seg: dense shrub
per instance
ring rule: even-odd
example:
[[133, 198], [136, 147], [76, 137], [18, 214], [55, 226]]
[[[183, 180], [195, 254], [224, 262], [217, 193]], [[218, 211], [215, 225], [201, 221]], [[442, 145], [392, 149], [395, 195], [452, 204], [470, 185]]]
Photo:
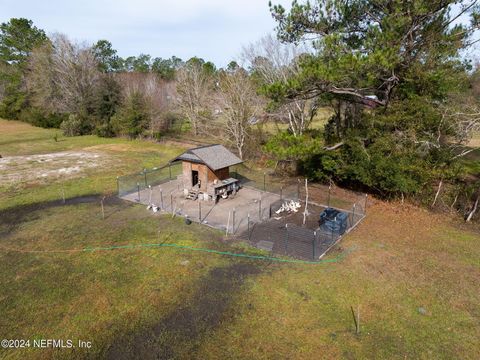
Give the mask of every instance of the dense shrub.
[[68, 118], [62, 122], [60, 127], [63, 132], [64, 136], [75, 136], [82, 135], [83, 126], [82, 121], [77, 115], [73, 114], [71, 114]]
[[59, 128], [62, 122], [68, 118], [68, 115], [64, 114], [56, 113], [46, 113], [40, 109], [32, 107], [24, 110], [21, 112], [20, 117], [21, 120], [29, 123], [35, 126], [46, 128]]
[[116, 135], [120, 135], [127, 136], [131, 138], [135, 138], [143, 134], [148, 129], [150, 121], [150, 114], [145, 100], [141, 94], [135, 91], [126, 101], [124, 105], [120, 109], [111, 119], [111, 125], [113, 130]]

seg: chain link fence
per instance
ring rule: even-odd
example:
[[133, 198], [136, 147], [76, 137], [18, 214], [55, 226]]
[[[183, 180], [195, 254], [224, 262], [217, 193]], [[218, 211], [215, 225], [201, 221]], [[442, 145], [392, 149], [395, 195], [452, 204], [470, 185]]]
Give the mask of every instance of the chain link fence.
[[239, 233], [238, 237], [247, 241], [257, 247], [270, 252], [313, 261], [318, 260], [326, 254], [342, 237], [358, 225], [366, 215], [364, 207], [359, 204], [354, 204], [350, 210], [335, 210], [339, 218], [343, 215], [344, 221], [343, 226], [336, 226], [338, 222], [334, 221], [329, 224], [321, 222], [321, 217], [329, 207], [308, 203], [305, 215], [305, 202], [297, 200], [296, 205], [301, 205], [295, 212], [291, 211], [283, 215], [276, 213], [283, 204], [293, 200], [284, 200], [271, 205], [269, 211], [269, 216], [261, 221], [248, 217], [246, 220], [248, 223], [246, 231]]
[[[219, 229], [227, 236], [245, 240], [255, 246], [273, 253], [309, 260], [318, 260], [336, 244], [347, 233], [357, 226], [366, 215], [367, 195], [344, 190], [333, 185], [329, 186], [310, 184], [303, 179], [280, 178], [249, 169], [244, 166], [237, 166], [231, 169], [230, 175], [240, 180], [242, 188], [236, 195], [216, 203], [202, 200], [192, 201], [185, 198], [181, 177], [182, 168], [181, 163], [174, 163], [117, 178], [119, 196], [128, 200], [148, 205], [151, 210], [168, 212], [175, 216], [182, 216], [189, 220]], [[322, 221], [327, 213], [334, 214], [332, 219]]]
[[117, 177], [117, 192], [119, 197], [121, 197], [137, 192], [139, 193], [146, 188], [160, 185], [174, 179], [183, 172], [181, 163], [174, 163], [172, 164], [168, 164], [163, 166], [150, 169], [145, 169], [139, 173], [135, 173], [123, 176]]

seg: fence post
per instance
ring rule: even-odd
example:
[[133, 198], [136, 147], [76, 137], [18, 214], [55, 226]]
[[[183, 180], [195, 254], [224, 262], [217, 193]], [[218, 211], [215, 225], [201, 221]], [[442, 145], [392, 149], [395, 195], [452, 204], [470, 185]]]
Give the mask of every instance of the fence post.
[[137, 188], [138, 198], [138, 202], [140, 202], [140, 186], [138, 182], [137, 183]]
[[259, 219], [261, 222], [262, 217], [261, 212], [261, 198], [260, 196], [259, 203]]
[[352, 218], [352, 227], [355, 223], [355, 216], [356, 204], [353, 205]]
[[172, 212], [173, 214], [173, 195], [174, 194], [170, 193], [170, 203]]
[[280, 200], [283, 200], [283, 184], [280, 189]]
[[250, 240], [250, 216], [248, 212], [247, 214], [247, 228], [248, 240]]
[[229, 210], [228, 217], [226, 228], [225, 236], [228, 236], [228, 232], [230, 223], [230, 219], [231, 213]]
[[101, 200], [101, 207], [102, 215], [102, 219], [105, 219], [104, 205], [104, 201], [106, 197], [104, 195], [103, 198]]
[[331, 185], [330, 183], [328, 190], [328, 195], [327, 206], [330, 207], [331, 190]]
[[149, 187], [149, 201], [148, 205], [152, 204], [152, 188], [149, 184], [148, 189]]
[[147, 169], [144, 169], [143, 171], [144, 175], [144, 179], [145, 187], [147, 187]]
[[297, 179], [297, 198], [299, 201], [300, 197], [300, 179]]
[[161, 205], [161, 209], [164, 210], [163, 196], [163, 192], [161, 188], [160, 189], [160, 197]]
[[313, 260], [316, 260], [316, 231], [314, 231], [313, 236]]
[[171, 165], [170, 161], [168, 165], [169, 169], [169, 180], [173, 179], [172, 178], [171, 169]]
[[272, 206], [270, 203], [269, 208], [269, 219], [271, 219], [272, 215]]
[[201, 202], [198, 198], [198, 204], [199, 218], [199, 222], [202, 223], [201, 214]]
[[235, 234], [235, 215], [236, 211], [235, 208], [233, 208], [232, 213], [232, 234]]
[[263, 190], [266, 191], [266, 174], [264, 171], [263, 176]]
[[289, 235], [288, 228], [288, 224], [285, 225], [286, 229], [285, 246], [285, 253], [287, 256], [288, 252], [288, 245]]
[[117, 175], [116, 179], [117, 189], [117, 195], [120, 196], [119, 182], [119, 178]]
[[365, 194], [365, 201], [364, 210], [364, 214], [362, 215], [366, 215], [367, 204], [368, 194]]

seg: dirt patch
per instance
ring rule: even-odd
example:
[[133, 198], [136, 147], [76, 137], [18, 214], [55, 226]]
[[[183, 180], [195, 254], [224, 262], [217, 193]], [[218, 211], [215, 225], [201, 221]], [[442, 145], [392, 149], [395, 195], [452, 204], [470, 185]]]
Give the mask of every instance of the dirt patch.
[[248, 277], [256, 275], [262, 271], [257, 264], [242, 262], [219, 268], [215, 268], [202, 279], [195, 294], [187, 305], [175, 309], [158, 323], [137, 333], [128, 335], [114, 342], [109, 349], [106, 357], [110, 359], [129, 359], [133, 358], [150, 359], [195, 358], [195, 354], [206, 335], [234, 315], [232, 309], [233, 301]]
[[55, 178], [69, 178], [78, 176], [88, 169], [104, 166], [109, 161], [109, 157], [104, 153], [84, 151], [67, 151], [54, 153], [36, 155], [16, 156], [8, 156], [0, 159], [0, 185], [8, 185], [20, 182], [24, 182], [40, 181]]

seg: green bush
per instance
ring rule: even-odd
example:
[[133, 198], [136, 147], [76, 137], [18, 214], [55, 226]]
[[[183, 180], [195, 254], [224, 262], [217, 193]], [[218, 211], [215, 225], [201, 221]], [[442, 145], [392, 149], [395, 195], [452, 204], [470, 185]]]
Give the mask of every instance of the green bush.
[[49, 128], [60, 128], [61, 123], [68, 118], [68, 114], [50, 113], [46, 113], [41, 110], [37, 108], [29, 108], [23, 110], [20, 115], [20, 120], [27, 122], [33, 125], [38, 127]]
[[110, 123], [101, 123], [96, 126], [94, 131], [95, 135], [99, 136], [100, 137], [104, 137], [108, 138], [116, 136], [115, 135], [114, 129]]
[[70, 114], [67, 120], [65, 120], [62, 122], [60, 127], [63, 132], [64, 136], [74, 136], [83, 135], [83, 126], [82, 121], [78, 116], [74, 114]]
[[301, 162], [300, 171], [305, 175], [313, 180], [322, 181], [332, 180], [348, 187], [367, 189], [384, 197], [390, 197], [402, 194], [408, 195], [418, 193], [422, 188], [434, 175], [430, 170], [432, 166], [427, 158], [420, 158], [412, 146], [399, 146], [392, 137], [385, 135], [367, 143], [356, 138], [350, 138], [336, 151], [323, 150], [306, 156]]
[[141, 93], [133, 93], [126, 101], [126, 102], [118, 112], [112, 117], [111, 122], [112, 129], [116, 135], [122, 135], [134, 138], [141, 136], [148, 128], [150, 123], [150, 115], [146, 102]]

